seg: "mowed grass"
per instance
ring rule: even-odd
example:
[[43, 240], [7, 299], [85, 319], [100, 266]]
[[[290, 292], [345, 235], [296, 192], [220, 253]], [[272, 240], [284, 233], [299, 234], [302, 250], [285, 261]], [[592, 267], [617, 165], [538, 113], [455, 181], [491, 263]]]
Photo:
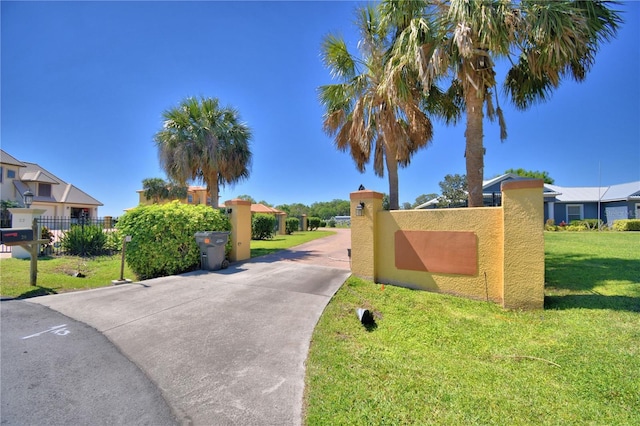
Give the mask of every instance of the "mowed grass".
[[[12, 258], [0, 260], [0, 295], [7, 297], [25, 298], [71, 291], [82, 290], [112, 285], [112, 280], [119, 280], [121, 272], [121, 255], [114, 256], [102, 256], [91, 258], [72, 256], [39, 257], [37, 264], [38, 271], [36, 287], [30, 285], [30, 260], [16, 259]], [[135, 279], [135, 276], [125, 263], [124, 278]], [[84, 277], [72, 276], [77, 272], [81, 273]]]
[[289, 248], [317, 239], [336, 234], [332, 231], [320, 230], [315, 231], [295, 232], [290, 235], [276, 235], [273, 239], [267, 240], [251, 240], [251, 257], [253, 258], [273, 253], [285, 249]]
[[[305, 425], [364, 425], [454, 424], [511, 425], [551, 424], [640, 425], [640, 233], [599, 233], [547, 233], [545, 237], [547, 293], [545, 310], [528, 312], [504, 310], [495, 304], [377, 284], [351, 277], [327, 306], [314, 332], [307, 364], [305, 399]], [[373, 311], [376, 325], [364, 328], [355, 313], [359, 306]]]

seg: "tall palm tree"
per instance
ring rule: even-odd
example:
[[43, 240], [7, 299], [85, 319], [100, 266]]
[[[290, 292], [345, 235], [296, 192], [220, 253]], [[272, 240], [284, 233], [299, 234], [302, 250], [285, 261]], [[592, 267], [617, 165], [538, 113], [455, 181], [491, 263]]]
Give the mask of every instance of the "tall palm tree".
[[[435, 101], [426, 102], [420, 85], [413, 74], [405, 73], [396, 86], [384, 86], [386, 66], [395, 37], [394, 29], [398, 29], [398, 22], [393, 20], [382, 21], [378, 8], [367, 6], [358, 9], [356, 23], [360, 32], [359, 57], [350, 53], [343, 39], [334, 35], [325, 36], [322, 47], [322, 59], [338, 83], [319, 87], [320, 100], [325, 109], [323, 126], [326, 133], [333, 137], [336, 147], [342, 151], [349, 151], [359, 171], [363, 173], [373, 154], [373, 167], [376, 175], [383, 177], [386, 165], [389, 184], [390, 209], [399, 209], [398, 182], [398, 167], [406, 167], [417, 150], [427, 145], [433, 138], [433, 127], [430, 119], [422, 109], [432, 106], [436, 110]], [[433, 86], [434, 99], [442, 93]]]
[[198, 180], [206, 183], [208, 192], [211, 196], [211, 206], [218, 208], [219, 187], [229, 184], [233, 184], [248, 178], [252, 156], [249, 145], [251, 138], [251, 131], [247, 125], [239, 121], [239, 113], [230, 107], [220, 108], [217, 98], [199, 98], [189, 97], [180, 102], [177, 107], [166, 110], [163, 114], [164, 121], [163, 128], [155, 136], [161, 166], [170, 178], [183, 185], [189, 180]]
[[[422, 1], [422, 14], [412, 20], [398, 37], [393, 56], [394, 67], [410, 65], [420, 76], [423, 87], [429, 87], [432, 82], [444, 76], [452, 77], [462, 90], [466, 112], [465, 152], [470, 206], [483, 206], [482, 184], [484, 162], [483, 131], [484, 107], [489, 119], [499, 119], [502, 141], [507, 137], [505, 122], [500, 108], [494, 109], [492, 95], [497, 101], [495, 62], [506, 58], [512, 64], [504, 83], [504, 91], [518, 109], [524, 110], [534, 103], [548, 99], [553, 89], [558, 87], [562, 78], [569, 76], [578, 81], [582, 81], [593, 64], [600, 43], [615, 36], [618, 25], [622, 22], [618, 13], [610, 9], [607, 1], [537, 0], [510, 1], [506, 0], [452, 0], [448, 1]], [[404, 0], [385, 0], [382, 9], [396, 11], [403, 8]], [[400, 71], [388, 73], [392, 77]]]

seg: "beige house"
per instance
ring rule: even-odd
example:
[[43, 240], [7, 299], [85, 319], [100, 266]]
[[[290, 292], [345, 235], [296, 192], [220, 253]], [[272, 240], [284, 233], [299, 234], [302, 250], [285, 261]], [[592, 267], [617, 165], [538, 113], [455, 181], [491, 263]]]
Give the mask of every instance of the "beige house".
[[[206, 188], [201, 186], [189, 186], [187, 189], [187, 197], [178, 201], [188, 204], [204, 204], [209, 205], [211, 200]], [[139, 190], [137, 191], [139, 198], [139, 205], [149, 205], [154, 204], [154, 199], [147, 199], [144, 193], [144, 190]], [[175, 200], [171, 199], [160, 200], [160, 204], [166, 203]]]
[[83, 215], [88, 218], [98, 218], [98, 207], [103, 204], [74, 185], [64, 181], [38, 164], [19, 160], [0, 149], [0, 196], [3, 201], [14, 201], [24, 206], [23, 196], [26, 191], [30, 191], [34, 195], [31, 207], [45, 210], [44, 216], [75, 219], [79, 219]]
[[[196, 205], [201, 204], [210, 205], [211, 199], [207, 191], [206, 187], [200, 186], [189, 186], [187, 189], [187, 197], [184, 199], [177, 200], [183, 203]], [[282, 211], [260, 204], [251, 204], [251, 214], [261, 213], [277, 215], [284, 214]], [[137, 190], [139, 198], [139, 205], [149, 205], [154, 204], [154, 199], [147, 199], [144, 193], [144, 190]], [[172, 201], [176, 201], [173, 199], [160, 200], [160, 204], [166, 203]], [[223, 208], [225, 207], [224, 203], [220, 203], [219, 208]]]

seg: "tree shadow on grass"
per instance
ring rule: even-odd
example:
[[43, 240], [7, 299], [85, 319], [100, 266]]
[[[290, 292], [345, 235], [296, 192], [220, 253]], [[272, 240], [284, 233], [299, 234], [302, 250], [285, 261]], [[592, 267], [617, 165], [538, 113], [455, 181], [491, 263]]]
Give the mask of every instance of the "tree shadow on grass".
[[[573, 309], [577, 308], [594, 309], [605, 309], [640, 312], [640, 261], [633, 259], [605, 258], [566, 254], [568, 255], [547, 256], [545, 260], [546, 289], [558, 294], [545, 296], [545, 309]], [[616, 286], [619, 282], [622, 295], [606, 295], [595, 291], [596, 288], [606, 286]], [[614, 291], [618, 288], [611, 287]]]
[[627, 296], [609, 296], [595, 293], [593, 294], [573, 294], [558, 296], [545, 296], [544, 309], [554, 309], [558, 310], [571, 309], [605, 309], [621, 311], [640, 312], [640, 298]]

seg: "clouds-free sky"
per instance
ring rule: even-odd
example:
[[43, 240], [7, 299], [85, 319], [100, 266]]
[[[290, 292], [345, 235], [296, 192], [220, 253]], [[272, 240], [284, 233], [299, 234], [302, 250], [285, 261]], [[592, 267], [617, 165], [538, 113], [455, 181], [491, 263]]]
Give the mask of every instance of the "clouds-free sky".
[[[355, 3], [335, 1], [263, 2], [1, 2], [1, 148], [20, 160], [36, 162], [104, 203], [98, 214], [117, 216], [137, 203], [137, 192], [144, 177], [166, 177], [159, 167], [153, 136], [162, 126], [161, 113], [188, 96], [217, 97], [222, 103], [239, 109], [241, 117], [253, 130], [252, 148], [254, 159], [250, 179], [221, 191], [221, 201], [245, 194], [276, 205], [345, 199], [360, 186], [388, 193], [387, 179], [376, 177], [369, 166], [365, 174], [357, 172], [349, 155], [335, 150], [332, 139], [322, 132], [322, 109], [317, 96], [317, 87], [333, 82], [320, 57], [320, 43], [327, 33], [342, 34], [354, 51], [358, 38], [353, 26]], [[603, 45], [585, 83], [564, 82], [549, 101], [524, 112], [516, 111], [505, 98], [501, 100], [510, 134], [506, 142], [500, 143], [498, 125], [485, 125], [485, 178], [495, 177], [511, 167], [547, 171], [560, 186], [597, 186], [640, 180], [640, 3], [630, 2], [619, 5], [625, 21], [616, 39]], [[447, 174], [464, 173], [464, 120], [453, 128], [436, 122], [433, 144], [417, 153], [408, 168], [400, 171], [400, 202], [412, 202], [421, 194], [439, 192], [438, 182]]]

